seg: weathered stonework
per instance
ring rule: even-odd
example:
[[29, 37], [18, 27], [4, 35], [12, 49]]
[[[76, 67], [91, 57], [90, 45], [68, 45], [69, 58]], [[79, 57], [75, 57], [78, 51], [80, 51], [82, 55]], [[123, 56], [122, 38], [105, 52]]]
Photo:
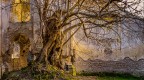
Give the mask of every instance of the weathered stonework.
[[88, 72], [112, 72], [125, 73], [129, 73], [136, 76], [144, 76], [144, 68], [143, 70], [144, 64], [144, 59], [139, 59], [141, 60], [135, 61], [133, 60], [128, 57], [124, 58], [123, 60], [115, 61], [106, 61], [97, 59], [93, 60], [89, 60], [91, 59], [84, 61], [86, 60], [83, 60], [79, 57], [76, 61], [75, 65], [76, 67], [77, 72], [83, 72], [81, 71]]
[[[9, 51], [6, 53], [4, 54], [9, 54], [9, 58], [8, 56], [9, 59], [5, 60], [2, 61], [6, 61], [4, 62], [7, 66], [11, 66], [8, 69], [8, 71], [18, 70], [27, 66], [28, 62], [27, 60], [29, 51], [30, 51], [30, 45], [32, 45], [31, 43], [33, 39], [33, 35], [31, 34], [33, 34], [32, 30], [31, 23], [27, 22], [28, 23], [11, 23], [9, 28], [8, 29], [7, 34], [6, 32], [7, 38], [5, 39], [8, 39], [7, 44], [10, 46], [7, 46]], [[16, 43], [20, 46], [20, 50], [19, 55], [18, 57], [11, 57], [16, 53], [12, 50], [15, 48], [14, 43]], [[7, 57], [7, 55], [3, 56], [6, 57]]]

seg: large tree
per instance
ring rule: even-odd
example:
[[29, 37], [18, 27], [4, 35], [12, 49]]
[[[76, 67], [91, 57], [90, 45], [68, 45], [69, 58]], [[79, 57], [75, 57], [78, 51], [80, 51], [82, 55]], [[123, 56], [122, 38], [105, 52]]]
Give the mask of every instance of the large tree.
[[[122, 24], [122, 22], [132, 22], [134, 23], [140, 21], [143, 23], [144, 19], [141, 17], [140, 16], [141, 10], [137, 9], [138, 5], [140, 4], [141, 0], [134, 2], [135, 1], [126, 2], [128, 1], [118, 0], [35, 0], [35, 5], [39, 15], [40, 21], [41, 30], [41, 34], [43, 41], [43, 45], [44, 45], [41, 52], [39, 53], [41, 54], [37, 60], [39, 62], [43, 62], [43, 61], [47, 64], [45, 65], [49, 64], [62, 68], [61, 65], [62, 53], [63, 47], [78, 30], [82, 28], [83, 32], [87, 38], [94, 40], [98, 42], [100, 41], [96, 36], [96, 34], [100, 34], [101, 33], [94, 32], [97, 28], [114, 30], [113, 31], [119, 36], [120, 35], [116, 30], [117, 27], [123, 28], [120, 26], [118, 26], [118, 24]], [[71, 35], [65, 41], [65, 36], [71, 31], [72, 31]], [[140, 26], [144, 24], [139, 24], [139, 28], [142, 28], [142, 26]], [[130, 28], [130, 25], [127, 29], [132, 29]], [[135, 31], [135, 29], [133, 29], [131, 30]]]

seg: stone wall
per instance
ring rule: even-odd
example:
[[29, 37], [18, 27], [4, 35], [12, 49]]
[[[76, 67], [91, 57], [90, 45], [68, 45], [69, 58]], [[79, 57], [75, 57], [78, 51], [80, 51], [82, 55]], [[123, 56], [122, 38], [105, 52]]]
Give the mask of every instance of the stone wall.
[[79, 57], [76, 61], [75, 65], [76, 67], [77, 72], [82, 72], [80, 71], [89, 72], [116, 72], [121, 73], [121, 72], [125, 73], [129, 73], [136, 76], [144, 76], [144, 59], [140, 59], [137, 61], [135, 61], [129, 58], [130, 57], [126, 57], [122, 60], [116, 61], [105, 61], [97, 59], [93, 60], [83, 60], [83, 59]]

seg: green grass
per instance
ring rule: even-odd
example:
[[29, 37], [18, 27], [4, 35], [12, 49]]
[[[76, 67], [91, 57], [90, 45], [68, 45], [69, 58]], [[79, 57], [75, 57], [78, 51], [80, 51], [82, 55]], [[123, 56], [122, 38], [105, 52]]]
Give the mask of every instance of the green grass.
[[124, 77], [126, 78], [122, 77], [112, 77], [108, 76], [102, 77], [97, 76], [96, 80], [142, 80], [144, 79], [136, 78], [130, 77], [132, 78], [128, 77]]
[[110, 73], [106, 72], [94, 73], [90, 73], [85, 72], [77, 74], [80, 76], [96, 76], [96, 80], [144, 80], [144, 77], [137, 77], [132, 75], [128, 73], [118, 73], [112, 72]]

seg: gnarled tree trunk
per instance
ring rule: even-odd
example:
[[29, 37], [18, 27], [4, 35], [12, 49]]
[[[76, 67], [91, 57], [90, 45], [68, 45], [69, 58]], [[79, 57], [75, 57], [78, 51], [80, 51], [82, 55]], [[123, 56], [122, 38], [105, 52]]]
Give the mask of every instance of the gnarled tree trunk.
[[62, 51], [63, 41], [63, 37], [64, 37], [61, 30], [57, 25], [58, 23], [56, 22], [58, 22], [56, 18], [58, 17], [54, 17], [54, 19], [51, 19], [45, 22], [45, 30], [42, 35], [43, 39], [43, 45], [44, 45], [42, 50], [40, 54], [41, 54], [40, 58], [38, 60], [39, 62], [43, 62], [43, 60], [46, 64], [47, 65], [49, 64], [57, 67], [62, 69], [61, 58]]

